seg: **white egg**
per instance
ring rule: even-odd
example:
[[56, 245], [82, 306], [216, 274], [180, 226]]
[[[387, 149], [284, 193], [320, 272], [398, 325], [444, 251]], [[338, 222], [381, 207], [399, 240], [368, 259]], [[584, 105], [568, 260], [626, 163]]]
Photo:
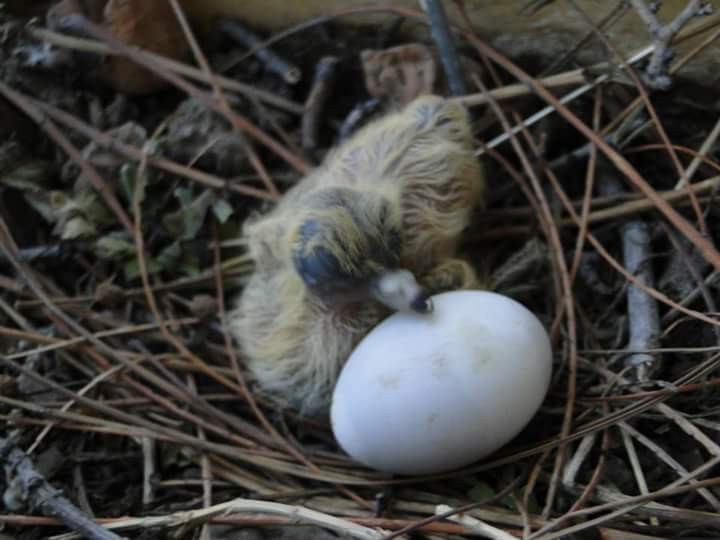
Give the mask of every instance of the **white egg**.
[[397, 312], [370, 332], [355, 349], [343, 369], [334, 391], [331, 414], [333, 432], [340, 446], [356, 460], [380, 471], [411, 475], [437, 473], [465, 466], [491, 453], [509, 441], [523, 429], [537, 411], [547, 391], [551, 377], [552, 355], [549, 337], [539, 320], [523, 305], [503, 295], [481, 291], [456, 291], [433, 296], [434, 312], [428, 316]]

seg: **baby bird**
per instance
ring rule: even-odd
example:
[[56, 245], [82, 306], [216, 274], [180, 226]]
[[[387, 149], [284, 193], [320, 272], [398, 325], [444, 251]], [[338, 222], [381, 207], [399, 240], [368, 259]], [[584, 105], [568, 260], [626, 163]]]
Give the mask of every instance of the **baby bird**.
[[485, 187], [481, 169], [473, 154], [468, 114], [462, 105], [433, 95], [416, 99], [399, 112], [392, 113], [366, 126], [327, 156], [323, 164], [287, 192], [273, 211], [248, 221], [244, 230], [256, 268], [231, 315], [231, 329], [260, 388], [285, 400], [305, 414], [321, 414], [328, 410], [332, 392], [340, 370], [358, 341], [393, 309], [427, 313], [433, 309], [428, 295], [441, 291], [476, 286], [476, 275], [468, 263], [455, 257], [459, 239]]

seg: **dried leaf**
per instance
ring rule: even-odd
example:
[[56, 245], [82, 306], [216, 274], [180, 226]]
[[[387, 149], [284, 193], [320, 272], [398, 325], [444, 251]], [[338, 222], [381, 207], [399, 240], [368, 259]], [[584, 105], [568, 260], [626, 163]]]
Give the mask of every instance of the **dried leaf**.
[[242, 174], [248, 170], [247, 142], [243, 134], [229, 125], [224, 117], [196, 98], [188, 98], [180, 104], [168, 120], [166, 133], [162, 139], [163, 151], [168, 157], [177, 161], [193, 163], [193, 167], [227, 177]]
[[199, 294], [193, 296], [190, 302], [189, 307], [190, 312], [195, 316], [201, 319], [207, 319], [216, 315], [218, 310], [217, 300], [212, 296], [204, 294]]
[[[77, 167], [69, 161], [63, 169], [63, 175], [66, 180], [74, 180], [72, 192], [56, 191], [47, 192], [37, 185], [43, 178], [43, 170], [38, 164], [14, 171], [13, 175], [5, 177], [15, 188], [24, 190], [25, 197], [29, 204], [49, 222], [55, 225], [53, 232], [65, 240], [93, 236], [106, 227], [116, 225], [117, 220], [95, 188], [82, 173], [78, 173]], [[118, 156], [115, 152], [96, 143], [92, 142], [85, 147], [82, 152], [83, 157], [95, 165], [100, 173], [112, 188], [119, 184], [125, 187], [132, 186], [136, 180], [135, 165], [128, 164], [122, 156]], [[131, 144], [142, 144], [146, 137], [144, 128], [131, 122], [108, 132], [119, 140]], [[143, 195], [149, 179], [144, 175], [138, 179], [143, 184], [138, 187]], [[120, 176], [121, 182], [115, 181]], [[112, 254], [115, 249], [108, 249]]]
[[[111, 187], [115, 187], [116, 180], [120, 174], [120, 169], [130, 161], [126, 157], [116, 152], [113, 148], [93, 141], [84, 147], [81, 155], [92, 164]], [[126, 122], [125, 124], [108, 131], [107, 135], [120, 142], [137, 147], [142, 147], [147, 139], [147, 131], [141, 126], [133, 122]], [[64, 168], [61, 176], [68, 181], [75, 178], [75, 193], [87, 190], [95, 190], [84, 172], [78, 170], [77, 165], [69, 161]]]
[[124, 290], [123, 288], [113, 283], [114, 279], [114, 276], [98, 284], [98, 285], [93, 296], [93, 302], [104, 305], [111, 306], [121, 303], [125, 299]]
[[[61, 0], [48, 12], [47, 19], [49, 28], [66, 32], [75, 30], [67, 21], [72, 20], [68, 15], [81, 14], [103, 27], [126, 45], [153, 52], [179, 61], [186, 55], [188, 45], [177, 19], [169, 3], [143, 0], [125, 0], [121, 1], [87, 0], [80, 2], [73, 0]], [[113, 56], [92, 69], [93, 73], [117, 91], [126, 93], [143, 94], [154, 92], [166, 86], [168, 82], [152, 73], [130, 59], [120, 56]]]
[[390, 102], [393, 107], [401, 107], [421, 95], [432, 94], [435, 86], [437, 69], [436, 62], [430, 49], [422, 44], [407, 44], [384, 50], [365, 50], [361, 54], [366, 87], [371, 96]]

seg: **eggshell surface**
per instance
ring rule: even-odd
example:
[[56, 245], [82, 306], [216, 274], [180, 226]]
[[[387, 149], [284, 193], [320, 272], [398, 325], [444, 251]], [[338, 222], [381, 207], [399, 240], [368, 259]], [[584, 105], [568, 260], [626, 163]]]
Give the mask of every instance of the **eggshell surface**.
[[503, 295], [482, 291], [454, 291], [433, 296], [434, 311], [428, 315], [396, 313], [374, 328], [358, 345], [343, 368], [334, 391], [331, 414], [333, 432], [340, 446], [357, 461], [377, 470], [406, 475], [432, 474], [465, 466], [491, 453], [509, 441], [526, 426], [544, 399], [551, 378], [552, 356], [549, 338], [540, 321], [523, 305]]

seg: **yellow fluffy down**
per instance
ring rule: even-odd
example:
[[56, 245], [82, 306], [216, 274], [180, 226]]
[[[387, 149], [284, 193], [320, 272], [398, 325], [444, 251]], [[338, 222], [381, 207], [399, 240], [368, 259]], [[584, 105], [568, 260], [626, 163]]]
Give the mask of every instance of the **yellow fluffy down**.
[[[327, 411], [335, 382], [344, 363], [359, 340], [387, 315], [387, 309], [373, 301], [351, 304], [339, 308], [327, 306], [307, 289], [292, 264], [292, 233], [311, 211], [298, 203], [306, 196], [325, 189], [341, 187], [382, 196], [399, 212], [402, 225], [401, 267], [411, 271], [430, 292], [476, 286], [475, 274], [469, 264], [455, 257], [460, 234], [468, 224], [473, 209], [480, 201], [485, 182], [479, 164], [473, 155], [471, 131], [467, 112], [460, 104], [435, 96], [417, 98], [401, 111], [383, 117], [360, 130], [349, 140], [328, 154], [323, 164], [287, 192], [279, 204], [268, 213], [247, 221], [245, 232], [256, 268], [231, 314], [231, 327], [249, 369], [260, 388], [308, 414], [320, 414]], [[357, 230], [343, 225], [343, 211], [330, 221], [343, 234], [358, 234]], [[338, 254], [338, 258], [354, 256], [348, 252]], [[344, 245], [354, 246], [353, 238], [348, 238]]]

